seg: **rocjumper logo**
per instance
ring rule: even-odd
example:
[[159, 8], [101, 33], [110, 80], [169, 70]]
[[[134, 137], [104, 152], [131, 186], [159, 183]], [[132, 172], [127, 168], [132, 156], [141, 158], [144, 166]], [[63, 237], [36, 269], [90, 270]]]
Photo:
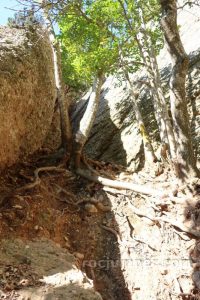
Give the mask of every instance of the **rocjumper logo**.
[[170, 267], [182, 269], [188, 269], [190, 266], [190, 260], [188, 259], [178, 259], [174, 258], [158, 259], [150, 259], [146, 258], [148, 259], [132, 259], [112, 260], [84, 260], [82, 263], [82, 268], [89, 267], [93, 269], [104, 269], [108, 270], [114, 268], [126, 269], [128, 268], [137, 267], [144, 268], [156, 266], [166, 267]]

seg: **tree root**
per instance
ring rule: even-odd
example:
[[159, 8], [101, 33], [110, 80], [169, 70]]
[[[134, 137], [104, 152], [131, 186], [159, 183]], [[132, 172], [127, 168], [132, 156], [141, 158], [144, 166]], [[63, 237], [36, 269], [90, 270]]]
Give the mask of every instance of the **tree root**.
[[[98, 170], [98, 171], [93, 168], [90, 164], [89, 162], [92, 160], [88, 159], [87, 159], [85, 155], [82, 155], [81, 159], [83, 163], [88, 169], [89, 170], [94, 174], [98, 176], [103, 175], [109, 178], [109, 179], [113, 179], [113, 180], [115, 179], [113, 175], [112, 177], [112, 175], [107, 173], [106, 171], [101, 169], [102, 168], [101, 163], [98, 163], [99, 168], [100, 166], [100, 170]], [[97, 162], [93, 160], [92, 162], [93, 164], [97, 164]]]
[[[102, 168], [102, 164], [106, 164], [104, 162], [100, 162], [96, 160], [94, 160], [90, 158], [88, 158], [89, 163], [93, 164], [100, 168]], [[123, 166], [112, 163], [112, 167], [116, 169], [118, 171], [124, 171], [127, 169]]]
[[82, 204], [83, 203], [91, 203], [95, 205], [95, 204], [98, 202], [91, 199], [82, 199], [80, 200], [79, 200], [75, 203], [78, 205]]
[[82, 154], [81, 159], [83, 163], [88, 169], [89, 170], [95, 174], [95, 175], [99, 176], [100, 175], [99, 172], [98, 172], [91, 166], [90, 165], [88, 161], [88, 160], [84, 154], [83, 156]]
[[18, 192], [16, 193], [24, 191], [29, 190], [40, 184], [41, 181], [39, 177], [35, 178], [35, 181], [32, 183], [27, 184], [21, 187], [16, 189], [15, 192]]
[[77, 168], [76, 173], [79, 175], [91, 181], [113, 188], [122, 189], [126, 189], [131, 190], [135, 192], [147, 195], [155, 196], [159, 197], [163, 197], [167, 196], [162, 192], [164, 191], [152, 189], [151, 187], [144, 186], [137, 184], [121, 181], [117, 181], [108, 179], [100, 176], [92, 175], [88, 170], [78, 169]]
[[67, 202], [71, 204], [76, 204], [76, 198], [73, 193], [70, 192], [56, 184], [53, 185], [58, 189], [57, 192], [58, 194], [62, 192], [63, 193], [67, 196], [73, 199], [73, 201], [69, 200], [61, 200], [60, 198], [60, 201]]
[[[80, 207], [76, 207], [76, 209], [72, 210], [71, 210], [67, 207], [63, 209], [62, 212], [62, 216], [65, 212], [66, 210], [67, 212], [72, 214], [77, 213], [80, 211]], [[62, 201], [61, 199], [60, 201]]]
[[108, 173], [108, 172], [104, 170], [100, 170], [100, 174], [106, 176], [108, 179], [115, 180], [115, 177], [113, 175], [109, 174]]
[[35, 179], [33, 183], [30, 183], [25, 185], [21, 187], [16, 189], [15, 192], [20, 192], [25, 191], [31, 189], [40, 184], [41, 181], [39, 177], [39, 173], [42, 172], [52, 171], [61, 172], [70, 172], [65, 169], [59, 167], [51, 166], [47, 166], [49, 167], [45, 167], [37, 168], [34, 172], [34, 177]]
[[46, 166], [48, 167], [43, 167], [37, 168], [34, 172], [35, 178], [39, 177], [39, 173], [42, 172], [46, 172], [51, 171], [62, 172], [60, 173], [65, 172], [69, 172], [69, 173], [71, 172], [66, 170], [66, 169], [54, 166]]
[[88, 162], [92, 164], [101, 169], [102, 167], [102, 163], [98, 161], [94, 160], [90, 158], [86, 159], [88, 160]]

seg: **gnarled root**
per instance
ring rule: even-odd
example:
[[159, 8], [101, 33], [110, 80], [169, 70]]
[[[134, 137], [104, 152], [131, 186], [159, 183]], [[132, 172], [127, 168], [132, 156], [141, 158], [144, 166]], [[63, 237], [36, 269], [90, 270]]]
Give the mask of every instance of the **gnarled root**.
[[37, 168], [34, 172], [34, 178], [35, 178], [34, 182], [27, 184], [21, 187], [16, 189], [15, 192], [20, 192], [31, 189], [40, 184], [41, 181], [39, 177], [39, 173], [43, 172], [47, 171], [46, 172], [50, 171], [63, 172], [70, 172], [66, 170], [66, 169], [58, 167], [52, 166], [47, 166], [49, 167], [45, 167]]

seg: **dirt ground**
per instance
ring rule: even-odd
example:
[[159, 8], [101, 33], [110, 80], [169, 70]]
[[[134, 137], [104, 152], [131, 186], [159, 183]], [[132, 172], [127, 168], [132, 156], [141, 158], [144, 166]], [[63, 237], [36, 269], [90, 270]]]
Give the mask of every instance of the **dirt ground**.
[[[34, 184], [34, 171], [43, 165], [38, 160], [42, 153], [38, 153], [28, 161], [17, 165], [3, 172], [0, 178], [0, 299], [78, 299], [128, 300], [133, 299], [165, 300], [170, 299], [199, 299], [200, 277], [199, 263], [200, 251], [198, 239], [170, 223], [162, 221], [162, 217], [180, 222], [190, 229], [199, 230], [200, 223], [199, 210], [199, 186], [197, 185], [196, 195], [189, 197], [182, 203], [178, 204], [165, 199], [157, 199], [137, 194], [130, 191], [107, 189], [98, 184], [91, 183], [75, 175], [68, 170], [56, 169], [40, 170], [38, 183]], [[175, 185], [175, 180], [170, 174], [166, 172], [158, 176], [151, 171], [144, 173], [132, 174], [108, 164], [102, 164], [103, 169], [113, 175], [118, 174], [119, 179], [151, 185], [155, 188], [162, 188], [169, 193]], [[133, 206], [152, 218], [139, 216], [132, 210]]]

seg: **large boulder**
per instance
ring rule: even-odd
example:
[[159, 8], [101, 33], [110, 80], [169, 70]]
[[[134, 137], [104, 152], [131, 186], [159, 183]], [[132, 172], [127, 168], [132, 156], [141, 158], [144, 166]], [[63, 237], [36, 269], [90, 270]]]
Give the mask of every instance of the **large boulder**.
[[48, 36], [41, 28], [31, 29], [0, 27], [0, 118], [1, 122], [0, 127], [0, 138], [1, 142], [0, 153], [0, 167], [1, 169], [14, 163], [22, 157], [26, 156], [41, 147], [51, 124], [56, 96], [56, 91], [54, 79], [53, 61], [52, 52]]
[[[62, 300], [103, 300], [99, 293], [95, 291], [93, 283], [84, 273], [75, 266], [76, 262], [76, 258], [66, 250], [53, 242], [44, 238], [42, 239], [35, 239], [31, 241], [18, 239], [7, 239], [1, 240], [0, 255], [0, 299], [4, 299], [33, 300], [53, 300], [57, 299]], [[7, 298], [5, 293], [2, 291], [5, 286], [9, 286], [15, 288], [17, 286], [18, 290], [12, 292], [12, 296]], [[3, 277], [5, 273], [7, 277]]]

